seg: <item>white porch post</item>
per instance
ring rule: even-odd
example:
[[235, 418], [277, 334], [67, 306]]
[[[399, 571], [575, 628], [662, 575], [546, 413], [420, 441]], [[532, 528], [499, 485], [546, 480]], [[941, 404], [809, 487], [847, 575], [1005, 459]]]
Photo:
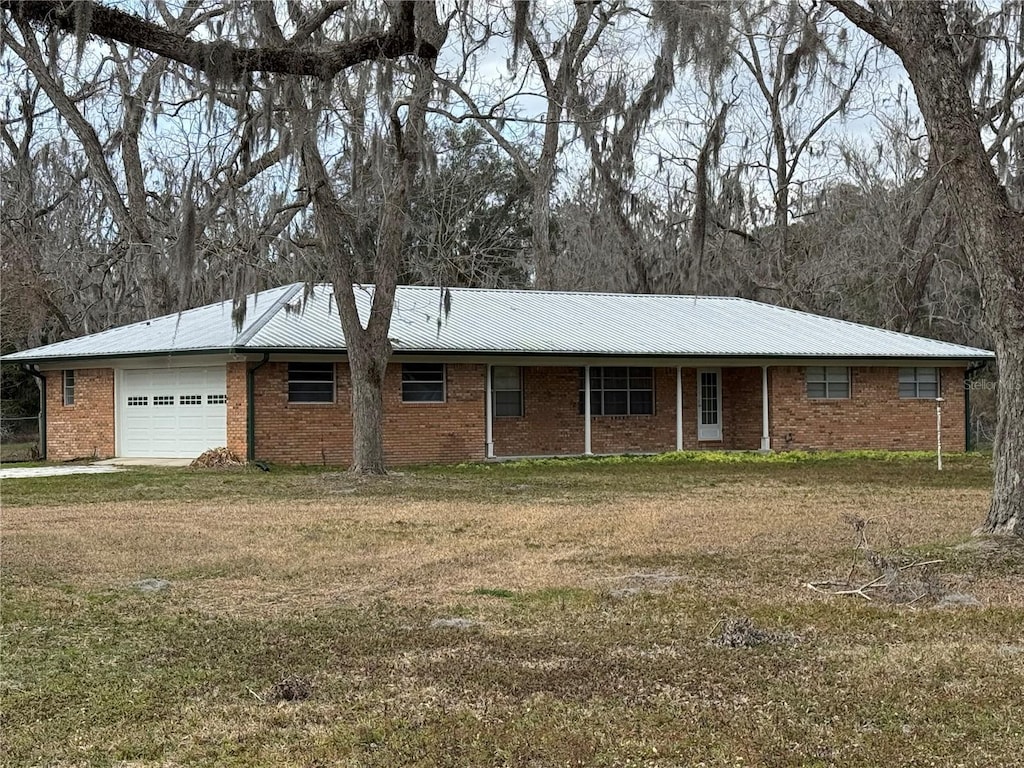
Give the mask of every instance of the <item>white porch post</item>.
[[677, 366], [676, 387], [676, 451], [683, 451], [683, 400], [682, 385], [681, 366]]
[[768, 365], [762, 365], [762, 426], [761, 451], [771, 451], [771, 446], [769, 419], [769, 400], [768, 377]]
[[585, 425], [584, 442], [584, 455], [592, 455], [591, 411], [591, 392], [590, 365], [584, 367], [585, 374], [584, 389], [584, 409]]
[[485, 408], [485, 449], [486, 459], [494, 458], [493, 425], [493, 393], [492, 372], [493, 366], [487, 363], [485, 376], [486, 380], [485, 391], [486, 389]]

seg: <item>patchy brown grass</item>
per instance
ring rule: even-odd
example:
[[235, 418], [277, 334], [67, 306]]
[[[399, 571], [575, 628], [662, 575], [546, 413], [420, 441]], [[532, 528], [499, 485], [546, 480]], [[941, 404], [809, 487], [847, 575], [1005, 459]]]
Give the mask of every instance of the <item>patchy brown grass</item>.
[[[286, 474], [263, 494], [221, 493], [217, 477], [196, 482], [188, 500], [167, 501], [158, 486], [173, 473], [109, 481], [153, 486], [137, 500], [54, 504], [55, 488], [39, 486], [39, 505], [25, 492], [3, 513], [5, 764], [240, 765], [1020, 765], [1024, 730], [1018, 712], [1024, 673], [1024, 555], [1018, 547], [973, 546], [967, 537], [988, 503], [982, 464], [937, 481], [917, 464], [892, 467], [857, 461], [828, 469], [680, 467], [681, 476], [654, 464], [475, 471], [430, 469], [363, 484], [340, 474]], [[846, 574], [855, 555], [847, 514], [867, 519], [870, 543], [943, 560], [944, 587], [976, 596], [981, 607], [937, 610], [932, 603], [903, 606], [821, 595], [805, 588], [806, 581]], [[715, 631], [738, 616], [770, 641], [755, 647], [719, 647]], [[167, 591], [142, 595], [130, 585], [149, 576], [170, 581]], [[435, 619], [466, 618], [464, 626], [431, 626]], [[303, 696], [278, 697], [300, 681]]]

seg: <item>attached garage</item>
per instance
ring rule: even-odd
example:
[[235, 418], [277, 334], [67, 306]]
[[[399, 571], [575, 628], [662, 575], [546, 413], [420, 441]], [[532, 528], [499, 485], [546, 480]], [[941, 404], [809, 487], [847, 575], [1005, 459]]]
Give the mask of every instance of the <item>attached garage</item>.
[[210, 448], [227, 445], [226, 419], [227, 415], [226, 370], [224, 366], [199, 367], [126, 370], [120, 371], [116, 397], [118, 430], [118, 456], [130, 457], [193, 458]]

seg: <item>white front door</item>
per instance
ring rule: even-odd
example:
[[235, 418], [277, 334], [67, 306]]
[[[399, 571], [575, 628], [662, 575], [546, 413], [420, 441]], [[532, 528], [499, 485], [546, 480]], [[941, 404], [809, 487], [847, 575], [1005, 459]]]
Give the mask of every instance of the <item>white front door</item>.
[[226, 366], [211, 367], [121, 370], [117, 398], [119, 433], [119, 456], [130, 457], [194, 458], [206, 450], [226, 445]]
[[698, 371], [698, 386], [697, 401], [698, 423], [698, 440], [705, 441], [718, 441], [722, 440], [721, 409], [721, 374], [719, 369], [704, 369]]

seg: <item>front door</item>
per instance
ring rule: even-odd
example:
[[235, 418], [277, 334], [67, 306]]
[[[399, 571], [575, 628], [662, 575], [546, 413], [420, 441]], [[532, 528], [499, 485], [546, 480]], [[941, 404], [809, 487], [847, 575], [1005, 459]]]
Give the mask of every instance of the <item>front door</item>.
[[698, 391], [697, 396], [698, 410], [698, 440], [705, 441], [720, 441], [722, 437], [721, 414], [721, 375], [718, 369], [698, 370]]

